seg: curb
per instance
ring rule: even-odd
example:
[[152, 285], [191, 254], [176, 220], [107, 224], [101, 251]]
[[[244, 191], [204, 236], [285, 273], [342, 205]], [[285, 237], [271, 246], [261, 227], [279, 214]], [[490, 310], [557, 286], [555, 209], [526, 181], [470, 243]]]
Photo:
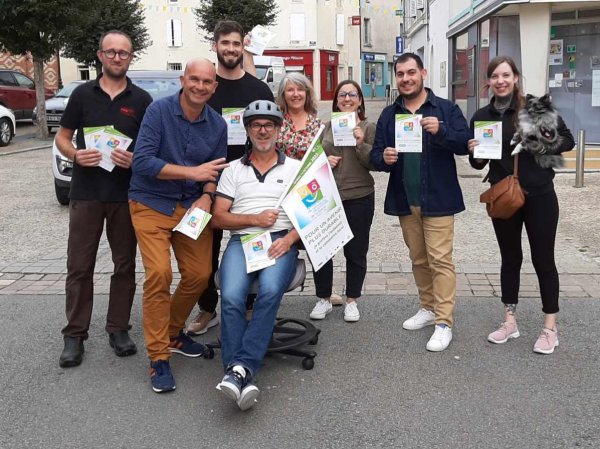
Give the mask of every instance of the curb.
[[52, 144], [46, 144], [40, 146], [21, 149], [4, 152], [0, 152], [0, 157], [2, 156], [6, 156], [16, 154], [27, 152], [36, 151], [38, 150], [52, 148]]

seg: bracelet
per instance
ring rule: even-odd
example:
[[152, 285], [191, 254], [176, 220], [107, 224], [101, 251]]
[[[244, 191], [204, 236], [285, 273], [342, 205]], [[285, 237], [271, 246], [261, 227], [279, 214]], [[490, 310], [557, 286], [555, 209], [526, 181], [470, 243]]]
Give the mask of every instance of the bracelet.
[[209, 196], [212, 202], [214, 202], [215, 197], [215, 193], [213, 192], [203, 192], [201, 196], [206, 194], [207, 195]]

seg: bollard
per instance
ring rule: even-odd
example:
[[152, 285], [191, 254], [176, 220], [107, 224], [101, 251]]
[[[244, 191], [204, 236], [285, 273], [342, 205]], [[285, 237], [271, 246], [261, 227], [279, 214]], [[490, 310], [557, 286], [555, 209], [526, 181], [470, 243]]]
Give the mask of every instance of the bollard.
[[576, 153], [576, 175], [575, 188], [580, 188], [584, 187], [584, 169], [585, 147], [585, 130], [581, 129], [578, 134], [578, 137]]

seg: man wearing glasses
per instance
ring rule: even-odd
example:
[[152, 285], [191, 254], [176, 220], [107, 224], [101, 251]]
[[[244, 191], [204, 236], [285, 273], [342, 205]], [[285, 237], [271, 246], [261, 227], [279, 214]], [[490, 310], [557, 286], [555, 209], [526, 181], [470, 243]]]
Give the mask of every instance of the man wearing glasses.
[[[152, 99], [148, 93], [133, 84], [126, 75], [133, 56], [132, 40], [122, 31], [113, 30], [101, 35], [97, 57], [102, 64], [103, 72], [97, 79], [81, 85], [71, 95], [62, 117], [56, 139], [57, 147], [63, 155], [73, 161], [73, 171], [70, 191], [68, 247], [67, 252], [66, 307], [67, 324], [63, 329], [64, 347], [58, 363], [62, 367], [72, 367], [81, 364], [91, 318], [93, 302], [93, 277], [97, 252], [105, 221], [107, 238], [111, 249], [114, 271], [111, 277], [108, 311], [105, 329], [109, 335], [109, 343], [118, 357], [136, 354], [136, 346], [128, 334], [130, 314], [135, 292], [135, 270], [136, 240], [129, 213], [127, 195], [131, 173], [132, 153], [143, 116]], [[85, 147], [84, 128], [110, 126], [134, 140], [126, 150], [114, 149], [110, 158], [115, 167], [109, 171], [99, 166], [102, 156], [98, 149]], [[77, 130], [76, 147], [71, 142]]]
[[[244, 410], [252, 407], [260, 391], [252, 382], [261, 366], [270, 341], [280, 301], [295, 272], [298, 235], [284, 211], [276, 206], [280, 197], [291, 180], [300, 162], [289, 158], [278, 152], [275, 147], [276, 139], [284, 117], [276, 103], [258, 99], [247, 107], [243, 116], [243, 123], [251, 143], [251, 151], [239, 159], [232, 162], [223, 172], [218, 184], [213, 212], [213, 226], [231, 231], [231, 237], [225, 250], [220, 267], [221, 303], [221, 333], [222, 355], [225, 375], [217, 388]], [[241, 240], [243, 236], [267, 231], [273, 244], [268, 246], [269, 239], [249, 242], [252, 247], [249, 251], [265, 250], [274, 264], [247, 274], [245, 252]], [[258, 281], [258, 292], [250, 321], [246, 320], [246, 299], [254, 279]]]

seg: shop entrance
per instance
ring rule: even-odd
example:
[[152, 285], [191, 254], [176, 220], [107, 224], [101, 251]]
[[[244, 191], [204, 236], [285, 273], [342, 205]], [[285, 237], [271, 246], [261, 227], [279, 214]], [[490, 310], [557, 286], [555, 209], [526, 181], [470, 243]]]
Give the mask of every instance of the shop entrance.
[[549, 70], [549, 91], [555, 104], [568, 127], [576, 138], [579, 129], [586, 130], [586, 144], [600, 144], [600, 86], [600, 23], [586, 23], [580, 24], [552, 26], [553, 35], [550, 41]]

